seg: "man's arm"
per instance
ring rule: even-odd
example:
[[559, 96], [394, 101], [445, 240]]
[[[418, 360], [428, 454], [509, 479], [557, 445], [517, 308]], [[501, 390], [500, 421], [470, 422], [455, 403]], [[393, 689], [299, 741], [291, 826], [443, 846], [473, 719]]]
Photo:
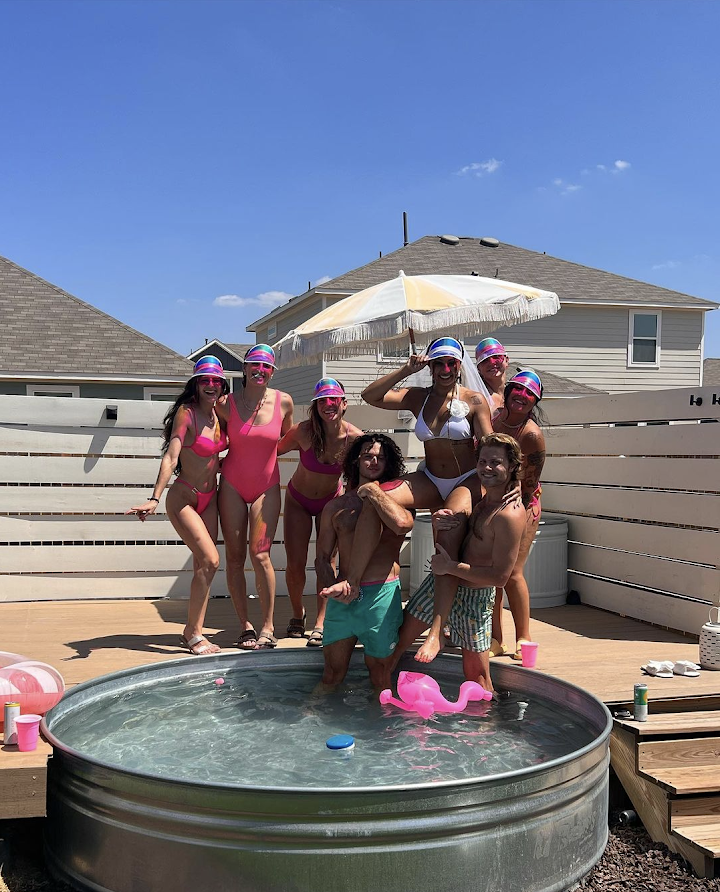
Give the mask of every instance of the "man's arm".
[[443, 547], [437, 544], [438, 553], [431, 560], [432, 571], [437, 575], [454, 575], [475, 588], [492, 586], [503, 587], [507, 581], [516, 563], [523, 530], [526, 522], [525, 511], [518, 506], [504, 509], [493, 520], [494, 538], [490, 566], [471, 565], [461, 561], [453, 561]]
[[357, 493], [360, 497], [370, 502], [375, 509], [383, 525], [388, 528], [397, 535], [405, 535], [413, 529], [414, 523], [414, 516], [412, 512], [401, 505], [380, 488], [379, 484], [373, 483], [364, 484], [358, 488]]
[[334, 515], [337, 509], [336, 503], [338, 499], [334, 499], [324, 507], [321, 516], [320, 526], [316, 543], [316, 551], [315, 566], [319, 588], [326, 588], [333, 585], [337, 581], [335, 571], [332, 565], [332, 558], [334, 554], [337, 542], [337, 536], [333, 521]]

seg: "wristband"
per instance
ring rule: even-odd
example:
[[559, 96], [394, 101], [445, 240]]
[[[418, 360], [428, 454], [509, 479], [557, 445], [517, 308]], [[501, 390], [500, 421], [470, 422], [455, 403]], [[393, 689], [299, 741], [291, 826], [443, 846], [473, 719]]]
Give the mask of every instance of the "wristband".
[[153, 501], [159, 504], [159, 499], [154, 497], [151, 497], [146, 500], [148, 501]]

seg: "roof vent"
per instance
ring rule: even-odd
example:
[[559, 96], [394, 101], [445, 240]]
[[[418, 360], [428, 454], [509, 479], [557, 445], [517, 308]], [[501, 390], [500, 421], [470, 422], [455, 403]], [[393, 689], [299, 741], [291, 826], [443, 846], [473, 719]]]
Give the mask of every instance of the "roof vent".
[[452, 235], [446, 235], [448, 234], [439, 236], [441, 242], [448, 245], [454, 246], [459, 245], [460, 241], [459, 237]]
[[480, 244], [484, 246], [491, 247], [495, 248], [499, 246], [499, 240], [495, 238], [491, 237], [482, 237], [480, 240]]

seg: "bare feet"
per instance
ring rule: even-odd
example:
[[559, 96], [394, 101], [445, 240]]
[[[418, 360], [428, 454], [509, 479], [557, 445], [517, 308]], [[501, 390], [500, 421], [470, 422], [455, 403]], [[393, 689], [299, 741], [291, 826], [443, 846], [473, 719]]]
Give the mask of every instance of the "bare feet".
[[431, 630], [424, 642], [415, 655], [415, 660], [421, 663], [429, 663], [433, 661], [444, 648], [444, 636], [436, 634]]

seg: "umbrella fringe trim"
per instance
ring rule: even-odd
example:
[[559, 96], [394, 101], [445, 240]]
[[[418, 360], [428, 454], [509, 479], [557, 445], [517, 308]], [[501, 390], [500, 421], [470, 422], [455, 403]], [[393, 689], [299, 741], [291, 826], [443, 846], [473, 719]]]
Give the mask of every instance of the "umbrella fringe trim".
[[410, 311], [386, 320], [379, 319], [309, 336], [290, 333], [274, 346], [278, 354], [278, 364], [280, 368], [305, 363], [314, 356], [320, 357], [324, 354], [331, 358], [346, 358], [359, 355], [358, 344], [366, 342], [370, 354], [378, 345], [408, 337], [408, 329], [412, 328], [417, 333], [448, 334], [462, 337], [463, 335], [483, 337], [506, 324], [512, 325], [547, 317], [560, 309], [559, 299], [553, 295], [529, 300], [516, 297], [505, 303], [492, 303], [487, 307], [492, 312], [484, 318], [477, 306], [449, 308], [425, 314]]

